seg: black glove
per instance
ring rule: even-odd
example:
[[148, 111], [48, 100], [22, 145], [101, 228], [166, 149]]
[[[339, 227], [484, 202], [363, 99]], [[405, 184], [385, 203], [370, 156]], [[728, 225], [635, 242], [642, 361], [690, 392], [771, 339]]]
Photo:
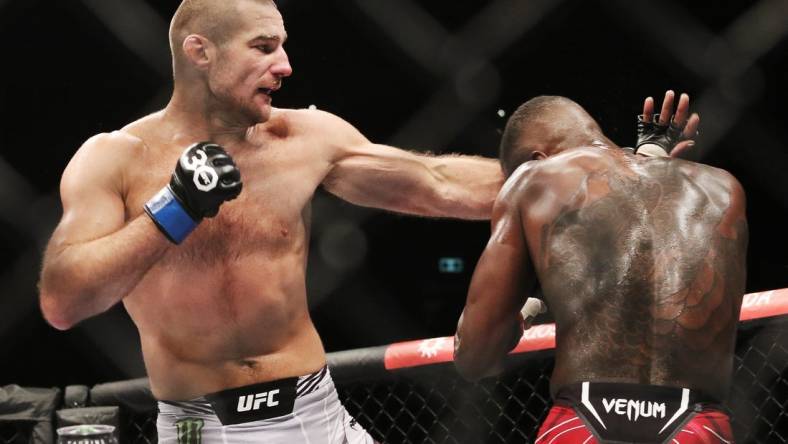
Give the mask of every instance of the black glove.
[[[637, 132], [637, 141], [635, 151], [637, 153], [653, 156], [667, 157], [679, 142], [690, 139], [682, 134], [685, 127], [676, 125], [672, 120], [668, 125], [661, 125], [658, 123], [659, 119], [659, 114], [655, 114], [651, 122], [646, 121], [643, 115], [638, 115]], [[642, 151], [641, 146], [648, 145]]]
[[145, 211], [170, 241], [179, 244], [194, 229], [204, 217], [212, 217], [216, 215], [222, 203], [236, 198], [243, 189], [239, 170], [232, 159], [223, 148], [210, 142], [201, 142], [188, 147], [180, 157], [171, 178], [170, 183], [145, 204]]

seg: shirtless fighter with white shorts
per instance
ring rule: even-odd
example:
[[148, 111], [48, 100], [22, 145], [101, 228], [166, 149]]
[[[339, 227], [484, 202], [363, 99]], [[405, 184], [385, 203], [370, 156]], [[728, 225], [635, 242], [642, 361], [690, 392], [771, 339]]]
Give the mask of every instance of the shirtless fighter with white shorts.
[[325, 352], [308, 313], [305, 279], [310, 226], [310, 202], [318, 186], [350, 202], [404, 213], [437, 217], [487, 219], [504, 176], [494, 160], [462, 156], [426, 156], [372, 143], [346, 121], [324, 111], [272, 109], [271, 96], [292, 72], [283, 44], [287, 37], [281, 15], [271, 0], [185, 0], [176, 12], [170, 30], [175, 86], [167, 107], [111, 133], [93, 136], [79, 149], [64, 172], [60, 188], [64, 214], [47, 248], [40, 283], [43, 316], [56, 328], [65, 329], [122, 301], [138, 328], [153, 395], [161, 401], [158, 428], [160, 442], [219, 442], [314, 443], [371, 442], [369, 435], [351, 419], [339, 402], [326, 366]]

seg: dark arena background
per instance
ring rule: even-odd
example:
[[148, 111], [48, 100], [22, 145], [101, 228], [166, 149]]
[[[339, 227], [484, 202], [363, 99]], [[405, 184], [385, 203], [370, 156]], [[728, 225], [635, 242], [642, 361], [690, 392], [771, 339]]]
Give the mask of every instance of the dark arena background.
[[[475, 0], [463, 1], [385, 0], [279, 0], [289, 38], [286, 46], [294, 72], [273, 98], [274, 106], [292, 108], [316, 107], [342, 116], [374, 141], [418, 151], [497, 156], [498, 140], [508, 115], [524, 100], [542, 94], [565, 95], [584, 106], [612, 139], [622, 145], [634, 144], [636, 118], [647, 95], [660, 102], [666, 89], [690, 93], [692, 109], [701, 114], [701, 134], [689, 158], [731, 171], [745, 187], [750, 231], [747, 293], [788, 288], [788, 0], [702, 2], [598, 0]], [[127, 401], [123, 390], [134, 392], [141, 379], [120, 387], [101, 385], [80, 398], [78, 387], [145, 377], [137, 332], [121, 306], [62, 333], [45, 324], [37, 304], [36, 287], [43, 249], [61, 214], [58, 191], [59, 176], [78, 147], [92, 134], [111, 131], [166, 105], [172, 87], [167, 28], [177, 0], [0, 0], [0, 42], [3, 58], [0, 74], [0, 337], [0, 443], [32, 442], [37, 422], [7, 414], [16, 385], [52, 394], [54, 408], [102, 405], [120, 409], [120, 442], [155, 442], [149, 400]], [[531, 442], [549, 403], [547, 384], [552, 363], [548, 345], [513, 359], [511, 371], [500, 378], [473, 385], [460, 381], [450, 364], [423, 365], [397, 372], [383, 370], [378, 358], [389, 343], [452, 336], [472, 272], [489, 234], [489, 223], [407, 217], [349, 205], [321, 190], [314, 197], [308, 280], [310, 311], [329, 353], [364, 347], [367, 360], [348, 352], [331, 355], [342, 399], [375, 438], [389, 442]], [[735, 386], [730, 401], [738, 442], [788, 443], [788, 336], [778, 312], [742, 324], [737, 351]], [[419, 343], [422, 358], [445, 352], [444, 339]], [[51, 426], [69, 424], [65, 415], [58, 414]]]

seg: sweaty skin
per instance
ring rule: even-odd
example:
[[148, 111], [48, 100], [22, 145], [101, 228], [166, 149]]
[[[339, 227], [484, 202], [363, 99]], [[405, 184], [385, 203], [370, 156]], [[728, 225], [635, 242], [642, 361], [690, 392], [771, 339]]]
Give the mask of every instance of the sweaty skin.
[[744, 193], [736, 179], [723, 170], [683, 160], [634, 156], [616, 148], [574, 148], [546, 159], [522, 165], [507, 181], [493, 208], [493, 235], [479, 263], [458, 332], [457, 367], [473, 379], [494, 368], [518, 337], [518, 309], [538, 283], [556, 323], [556, 359], [550, 387], [553, 394], [566, 385], [587, 380], [688, 387], [724, 400], [731, 379], [736, 326], [744, 290], [747, 230]]
[[[238, 2], [242, 20], [235, 35], [221, 50], [202, 37], [187, 36], [176, 62], [176, 88], [167, 108], [130, 124], [118, 131], [93, 137], [82, 146], [65, 170], [60, 188], [65, 212], [47, 248], [40, 284], [42, 313], [51, 324], [63, 330], [122, 301], [138, 328], [153, 393], [158, 399], [186, 400], [233, 387], [311, 373], [325, 365], [325, 352], [307, 310], [305, 279], [310, 227], [310, 202], [318, 186], [352, 203], [416, 215], [486, 219], [503, 179], [495, 160], [460, 156], [426, 156], [372, 143], [350, 124], [331, 114], [315, 110], [272, 109], [270, 94], [258, 88], [277, 89], [291, 70], [282, 44], [286, 38], [282, 19], [275, 7], [251, 2]], [[244, 187], [238, 199], [222, 204], [216, 217], [203, 220], [181, 245], [171, 245], [143, 211], [143, 204], [167, 184], [177, 160], [187, 146], [206, 139], [222, 145], [239, 166]]]

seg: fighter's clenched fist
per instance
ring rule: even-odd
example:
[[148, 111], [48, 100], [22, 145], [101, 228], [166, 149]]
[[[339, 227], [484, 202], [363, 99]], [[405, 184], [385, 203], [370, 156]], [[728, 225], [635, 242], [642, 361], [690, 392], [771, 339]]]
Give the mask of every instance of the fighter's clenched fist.
[[236, 198], [243, 189], [239, 170], [230, 156], [221, 146], [210, 142], [199, 142], [187, 148], [180, 157], [171, 178], [170, 183], [145, 204], [145, 210], [168, 239], [177, 244], [183, 241], [204, 217], [212, 217], [216, 215], [222, 203]]

